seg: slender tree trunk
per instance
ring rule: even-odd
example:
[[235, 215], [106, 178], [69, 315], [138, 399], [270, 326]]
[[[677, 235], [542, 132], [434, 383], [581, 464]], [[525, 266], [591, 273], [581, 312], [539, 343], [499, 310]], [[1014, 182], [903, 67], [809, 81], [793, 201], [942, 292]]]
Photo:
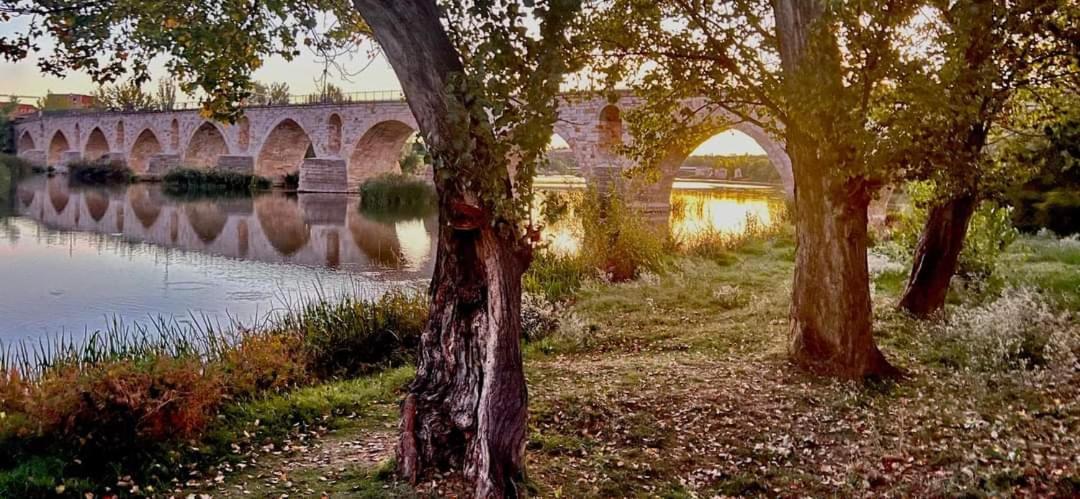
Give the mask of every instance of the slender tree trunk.
[[872, 310], [866, 254], [867, 248], [867, 208], [872, 194], [866, 182], [860, 179], [842, 180], [831, 174], [828, 166], [790, 145], [796, 182], [795, 215], [797, 242], [791, 313], [790, 357], [800, 367], [819, 374], [850, 378], [883, 377], [896, 375], [898, 371], [888, 363], [875, 344], [872, 332]]
[[916, 246], [911, 274], [899, 304], [900, 308], [918, 317], [925, 318], [943, 308], [951, 279], [957, 271], [959, 258], [970, 222], [978, 202], [974, 195], [966, 194], [936, 205], [931, 208], [926, 223]]
[[[451, 76], [464, 71], [459, 57], [442, 26], [435, 0], [354, 0], [357, 7], [394, 68], [425, 139], [435, 158], [440, 222], [435, 270], [431, 285], [430, 318], [421, 339], [416, 377], [403, 404], [397, 453], [399, 474], [414, 483], [434, 471], [462, 470], [478, 498], [517, 497], [516, 482], [522, 477], [527, 417], [527, 396], [520, 349], [520, 320], [521, 277], [530, 262], [531, 250], [511, 223], [495, 218], [491, 196], [511, 195], [506, 159], [488, 156], [484, 136], [473, 136], [473, 124], [447, 110], [452, 106], [466, 106], [465, 98], [449, 92]], [[466, 182], [469, 172], [502, 171], [505, 193], [483, 193], [475, 190], [480, 182]], [[458, 151], [459, 144], [471, 144], [468, 154]]]

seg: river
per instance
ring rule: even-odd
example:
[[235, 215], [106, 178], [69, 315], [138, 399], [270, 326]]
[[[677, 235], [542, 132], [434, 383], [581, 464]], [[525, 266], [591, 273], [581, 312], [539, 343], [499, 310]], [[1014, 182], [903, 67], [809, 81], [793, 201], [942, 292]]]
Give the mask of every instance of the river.
[[[180, 199], [168, 196], [156, 184], [136, 184], [114, 188], [73, 188], [64, 177], [33, 176], [19, 181], [0, 216], [0, 342], [6, 344], [60, 334], [79, 336], [113, 323], [149, 325], [157, 321], [208, 321], [220, 325], [253, 325], [289, 307], [318, 296], [347, 292], [374, 295], [402, 286], [425, 287], [434, 266], [436, 217], [402, 213], [365, 214], [358, 208], [358, 198], [344, 195], [267, 193], [251, 198]], [[678, 182], [673, 192], [670, 230], [683, 239], [704, 231], [735, 232], [745, 230], [749, 218], [767, 223], [783, 210], [783, 203], [773, 190], [738, 188], [712, 183]], [[547, 235], [555, 246], [571, 252], [575, 245], [573, 235], [552, 232]]]

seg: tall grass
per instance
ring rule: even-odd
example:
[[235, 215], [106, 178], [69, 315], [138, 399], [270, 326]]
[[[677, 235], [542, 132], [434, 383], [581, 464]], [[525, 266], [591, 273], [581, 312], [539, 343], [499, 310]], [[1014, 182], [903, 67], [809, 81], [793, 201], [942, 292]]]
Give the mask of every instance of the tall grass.
[[78, 161], [67, 164], [69, 179], [72, 183], [89, 185], [98, 184], [122, 184], [129, 183], [134, 180], [135, 176], [131, 169], [121, 162], [105, 160], [96, 160], [92, 161]]
[[162, 180], [165, 191], [168, 195], [190, 197], [224, 195], [250, 195], [253, 191], [264, 190], [271, 188], [271, 183], [268, 179], [251, 174], [245, 174], [233, 172], [193, 168], [178, 168], [167, 173]]
[[360, 208], [366, 214], [375, 218], [414, 218], [427, 216], [435, 212], [437, 201], [435, 190], [428, 182], [408, 175], [398, 174], [384, 174], [366, 181], [360, 187], [361, 200]]
[[[251, 401], [341, 377], [349, 377], [411, 362], [427, 315], [427, 296], [413, 291], [394, 291], [373, 299], [344, 296], [332, 301], [322, 295], [307, 304], [286, 303], [287, 309], [251, 328], [234, 321], [223, 326], [206, 317], [177, 320], [156, 319], [150, 326], [125, 324], [115, 319], [106, 329], [82, 337], [58, 336], [34, 343], [18, 343], [0, 349], [0, 497], [49, 497], [57, 484], [79, 483], [81, 488], [114, 485], [120, 470], [141, 480], [168, 480], [192, 444], [208, 438], [224, 453], [232, 452], [232, 442], [246, 438], [220, 424], [244, 416], [235, 412], [234, 402]], [[287, 412], [264, 415], [286, 432], [295, 422]], [[18, 481], [29, 473], [43, 473], [47, 476], [29, 490]]]

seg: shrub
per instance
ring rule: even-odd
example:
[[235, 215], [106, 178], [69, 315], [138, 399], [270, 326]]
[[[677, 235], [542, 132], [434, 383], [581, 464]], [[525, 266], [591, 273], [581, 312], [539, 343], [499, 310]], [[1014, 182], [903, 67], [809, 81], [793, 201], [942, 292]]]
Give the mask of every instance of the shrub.
[[384, 174], [366, 181], [360, 187], [361, 202], [360, 206], [365, 213], [377, 216], [382, 213], [390, 213], [411, 218], [421, 217], [433, 214], [438, 203], [434, 188], [428, 182], [408, 175], [398, 174]]
[[136, 176], [123, 162], [102, 160], [84, 161], [72, 162], [67, 165], [70, 181], [83, 184], [107, 184], [130, 183]]
[[290, 173], [285, 175], [283, 179], [283, 185], [285, 189], [292, 190], [296, 190], [299, 188], [300, 180], [300, 175], [297, 171], [297, 173]]
[[173, 195], [226, 194], [249, 195], [252, 191], [269, 189], [271, 185], [269, 180], [255, 175], [205, 169], [189, 168], [179, 168], [171, 171], [162, 179], [165, 192]]
[[558, 304], [540, 296], [524, 293], [522, 297], [521, 310], [522, 336], [526, 342], [532, 342], [544, 339], [559, 329], [560, 323], [560, 312]]
[[591, 187], [576, 204], [574, 210], [582, 224], [582, 241], [579, 254], [587, 268], [597, 269], [609, 280], [617, 282], [635, 279], [643, 270], [654, 271], [659, 269], [663, 260], [666, 238], [662, 228], [650, 226], [645, 216], [616, 194], [604, 195]]
[[304, 384], [311, 378], [303, 361], [303, 341], [297, 334], [285, 333], [248, 333], [238, 344], [223, 355], [222, 363], [230, 394], [237, 398], [245, 398], [264, 393], [280, 393]]
[[987, 372], [999, 372], [1048, 368], [1080, 369], [1077, 358], [1080, 353], [1080, 331], [1065, 313], [1056, 312], [1041, 295], [1030, 289], [1008, 288], [995, 301], [982, 305], [957, 308], [950, 317], [935, 327], [934, 340], [937, 344], [938, 360], [947, 364]]
[[[999, 257], [1018, 236], [1018, 232], [1013, 226], [1011, 220], [1011, 208], [992, 201], [983, 201], [978, 207], [971, 220], [960, 256], [957, 271], [960, 275], [977, 279], [985, 279], [993, 273]], [[914, 182], [909, 184], [907, 190], [911, 200], [911, 207], [901, 218], [899, 225], [892, 235], [894, 239], [907, 255], [912, 255], [927, 219], [929, 206], [937, 199], [934, 184], [927, 182]]]

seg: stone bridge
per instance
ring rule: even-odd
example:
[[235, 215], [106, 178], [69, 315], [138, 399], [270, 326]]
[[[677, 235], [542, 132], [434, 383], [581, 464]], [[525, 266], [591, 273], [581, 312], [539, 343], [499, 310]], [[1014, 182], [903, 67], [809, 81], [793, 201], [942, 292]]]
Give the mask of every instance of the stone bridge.
[[[59, 167], [78, 160], [110, 159], [125, 162], [136, 174], [155, 177], [179, 165], [251, 173], [282, 182], [286, 175], [299, 174], [301, 192], [355, 192], [363, 181], [382, 173], [400, 171], [399, 160], [404, 144], [416, 132], [417, 124], [407, 104], [399, 99], [353, 103], [248, 107], [240, 121], [231, 125], [206, 120], [197, 110], [149, 112], [94, 112], [46, 116], [20, 121], [15, 125], [18, 155], [36, 163]], [[554, 130], [568, 144], [582, 175], [590, 181], [607, 181], [633, 163], [615, 152], [616, 146], [632, 139], [623, 126], [622, 113], [641, 103], [634, 96], [624, 96], [615, 102], [599, 98], [564, 97], [560, 105], [560, 118]], [[781, 177], [787, 195], [792, 195], [794, 187], [791, 164], [783, 146], [761, 128], [746, 122], [719, 125], [701, 137], [699, 143], [727, 129], [736, 129], [750, 136], [765, 150]], [[647, 188], [661, 195], [668, 193], [680, 166], [693, 149], [673, 147], [664, 157], [660, 182]]]

